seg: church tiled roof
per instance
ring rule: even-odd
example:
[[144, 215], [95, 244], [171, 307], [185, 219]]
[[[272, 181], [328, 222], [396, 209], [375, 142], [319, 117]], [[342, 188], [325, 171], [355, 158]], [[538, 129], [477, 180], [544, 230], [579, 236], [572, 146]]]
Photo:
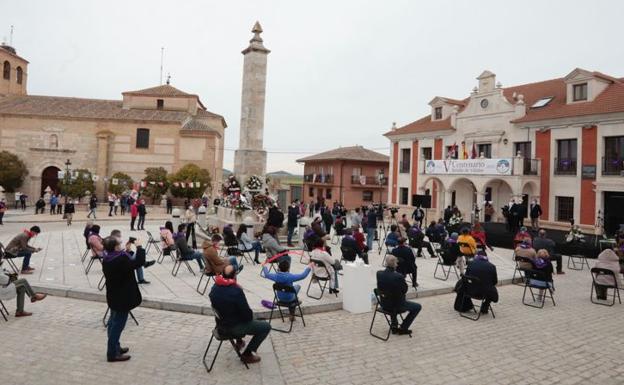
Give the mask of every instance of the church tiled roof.
[[197, 97], [197, 95], [187, 93], [176, 88], [168, 84], [165, 84], [140, 90], [132, 91], [128, 91], [121, 93], [123, 94], [143, 96], [155, 96], [178, 97]]
[[[132, 120], [182, 123], [192, 115], [185, 111], [179, 111], [148, 109], [124, 109], [122, 101], [48, 96], [23, 95], [25, 96], [10, 96], [0, 99], [0, 115], [27, 116], [32, 116], [54, 118], [84, 119], [91, 120]], [[222, 116], [199, 108], [195, 117], [212, 117], [221, 118], [225, 124]]]

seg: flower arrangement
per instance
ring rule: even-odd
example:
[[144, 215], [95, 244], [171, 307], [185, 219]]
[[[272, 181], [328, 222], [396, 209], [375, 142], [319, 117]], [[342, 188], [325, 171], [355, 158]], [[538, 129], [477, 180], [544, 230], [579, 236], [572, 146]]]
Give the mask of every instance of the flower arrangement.
[[256, 191], [261, 189], [263, 184], [262, 180], [259, 176], [255, 175], [251, 175], [253, 176], [250, 176], [245, 185], [248, 189], [252, 191]]

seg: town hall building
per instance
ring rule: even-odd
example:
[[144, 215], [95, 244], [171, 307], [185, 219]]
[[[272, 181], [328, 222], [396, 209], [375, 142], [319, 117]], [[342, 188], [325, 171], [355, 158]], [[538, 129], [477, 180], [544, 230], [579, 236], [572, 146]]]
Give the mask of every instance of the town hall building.
[[561, 78], [504, 88], [493, 73], [485, 71], [477, 78], [478, 84], [469, 97], [460, 100], [437, 96], [430, 101], [431, 114], [401, 127], [396, 127], [384, 134], [390, 141], [390, 166], [388, 203], [407, 208], [422, 200], [421, 196], [428, 195], [431, 202], [430, 219], [439, 219], [445, 206], [457, 206], [467, 221], [476, 216], [483, 221], [485, 201], [491, 202], [496, 211], [493, 220], [503, 222], [502, 207], [512, 200], [528, 204], [536, 198], [543, 210], [542, 225], [569, 229], [571, 219], [588, 231], [604, 220], [607, 233], [612, 233], [624, 219], [624, 79], [578, 68]]

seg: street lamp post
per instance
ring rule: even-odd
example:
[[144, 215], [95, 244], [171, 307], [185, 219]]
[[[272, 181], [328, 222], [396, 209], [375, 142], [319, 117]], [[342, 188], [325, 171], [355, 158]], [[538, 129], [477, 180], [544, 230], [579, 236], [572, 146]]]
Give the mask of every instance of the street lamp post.
[[378, 183], [380, 187], [380, 204], [382, 203], [383, 199], [383, 190], [382, 185], [384, 181], [385, 175], [384, 176], [384, 171], [382, 168], [378, 173]]

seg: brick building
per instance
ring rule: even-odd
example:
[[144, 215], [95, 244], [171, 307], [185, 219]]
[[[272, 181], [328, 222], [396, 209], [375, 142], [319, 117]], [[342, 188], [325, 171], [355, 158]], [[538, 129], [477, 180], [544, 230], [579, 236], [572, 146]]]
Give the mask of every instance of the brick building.
[[588, 230], [593, 230], [600, 212], [608, 233], [612, 233], [624, 218], [624, 79], [577, 68], [562, 78], [503, 88], [492, 72], [485, 71], [478, 78], [478, 84], [469, 97], [459, 100], [436, 96], [430, 103], [431, 114], [402, 127], [395, 127], [384, 135], [389, 139], [391, 148], [390, 195], [387, 202], [409, 207], [412, 195], [431, 194], [433, 215], [440, 215], [447, 205], [457, 205], [467, 220], [479, 207], [479, 219], [483, 219], [483, 201], [491, 201], [496, 211], [495, 220], [503, 220], [500, 208], [512, 199], [527, 203], [537, 198], [543, 210], [542, 221], [547, 226], [568, 228], [571, 218]]
[[308, 202], [323, 198], [329, 203], [336, 201], [341, 202], [350, 209], [375, 202], [385, 202], [387, 198], [387, 181], [389, 158], [385, 155], [366, 149], [361, 146], [342, 147], [296, 160], [304, 165], [303, 200]]

